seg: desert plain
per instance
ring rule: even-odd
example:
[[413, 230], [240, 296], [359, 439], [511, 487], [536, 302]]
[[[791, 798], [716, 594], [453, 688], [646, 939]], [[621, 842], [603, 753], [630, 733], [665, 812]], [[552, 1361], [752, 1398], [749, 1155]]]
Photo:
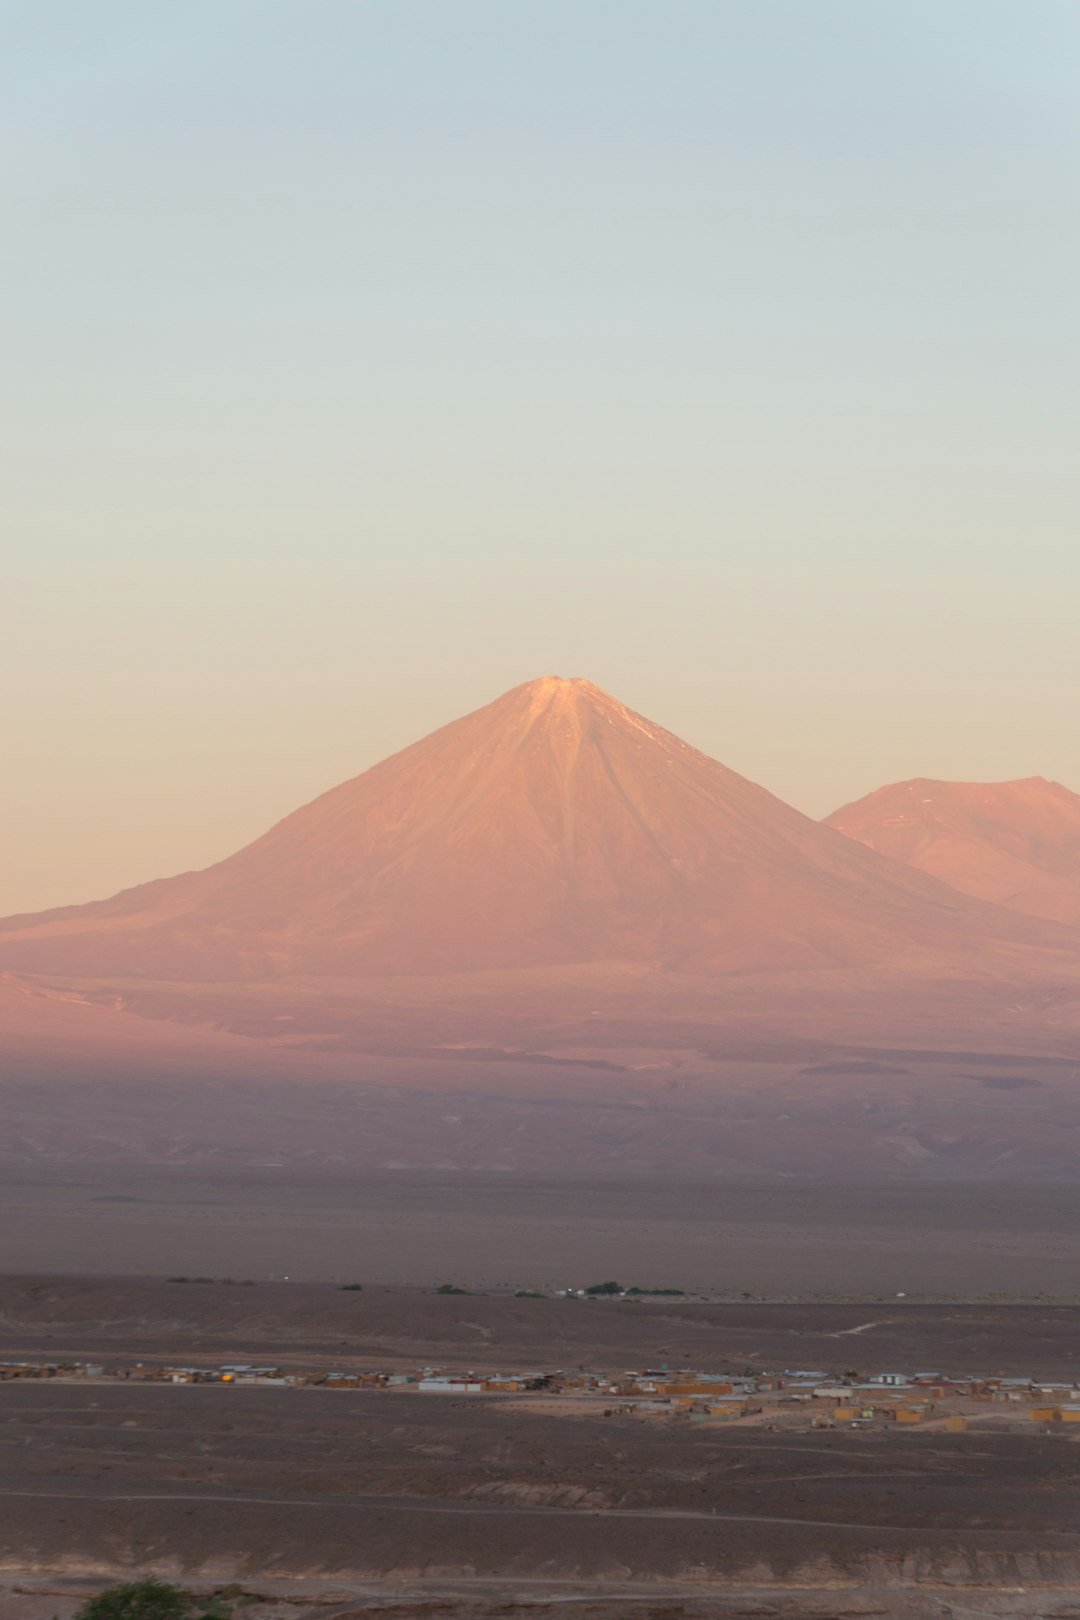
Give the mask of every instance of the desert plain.
[[0, 1383], [0, 1574], [4, 1620], [66, 1619], [87, 1594], [127, 1572], [153, 1570], [201, 1591], [245, 1592], [254, 1617], [444, 1616], [454, 1620], [570, 1614], [605, 1620], [624, 1614], [691, 1620], [699, 1616], [1063, 1616], [1072, 1613], [1080, 1562], [1078, 1447], [1069, 1425], [1032, 1423], [1027, 1412], [987, 1403], [959, 1434], [932, 1418], [919, 1427], [819, 1425], [806, 1405], [771, 1408], [771, 1418], [728, 1423], [614, 1408], [609, 1398], [427, 1394], [412, 1388], [245, 1387], [146, 1381], [147, 1370], [177, 1358], [203, 1366], [249, 1358], [302, 1368], [395, 1368], [426, 1360], [448, 1368], [684, 1364], [721, 1373], [809, 1363], [832, 1376], [859, 1365], [945, 1366], [983, 1377], [1033, 1373], [1068, 1381], [1080, 1374], [1080, 1307], [987, 1305], [717, 1304], [539, 1299], [303, 1285], [6, 1277], [0, 1284], [1, 1358], [58, 1362], [80, 1353], [114, 1369], [112, 1380], [67, 1376]]

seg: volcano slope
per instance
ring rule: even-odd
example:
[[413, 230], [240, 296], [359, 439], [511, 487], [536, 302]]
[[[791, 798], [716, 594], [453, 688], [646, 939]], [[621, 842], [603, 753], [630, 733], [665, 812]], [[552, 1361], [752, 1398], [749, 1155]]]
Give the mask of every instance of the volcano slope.
[[7, 1106], [18, 1127], [0, 1142], [0, 1156], [25, 1162], [92, 1154], [103, 1162], [354, 1166], [382, 1172], [686, 1177], [862, 1174], [1060, 1177], [1072, 1162], [1080, 1049], [1080, 957], [1077, 932], [974, 899], [806, 817], [584, 681], [549, 678], [522, 685], [319, 798], [219, 865], [126, 891], [110, 900], [0, 922], [0, 1049]]
[[19, 972], [196, 981], [453, 973], [611, 961], [708, 974], [864, 965], [926, 950], [978, 954], [989, 946], [1055, 946], [1034, 923], [1000, 914], [815, 822], [582, 680], [545, 678], [514, 689], [295, 812], [251, 845], [211, 868], [138, 887], [102, 902], [0, 922], [0, 966]]
[[925, 872], [970, 895], [1025, 913], [1080, 927], [1080, 796], [1058, 783], [1037, 777], [996, 783], [970, 783], [917, 779], [884, 787], [832, 813], [826, 824], [884, 855]]

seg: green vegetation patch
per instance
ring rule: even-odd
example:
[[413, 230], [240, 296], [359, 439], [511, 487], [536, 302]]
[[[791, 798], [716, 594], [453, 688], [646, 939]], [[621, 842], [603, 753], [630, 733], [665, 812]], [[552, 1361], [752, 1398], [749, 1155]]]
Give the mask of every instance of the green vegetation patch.
[[220, 1596], [205, 1600], [198, 1600], [189, 1593], [168, 1583], [151, 1578], [110, 1588], [90, 1599], [77, 1611], [76, 1620], [231, 1620], [232, 1611]]

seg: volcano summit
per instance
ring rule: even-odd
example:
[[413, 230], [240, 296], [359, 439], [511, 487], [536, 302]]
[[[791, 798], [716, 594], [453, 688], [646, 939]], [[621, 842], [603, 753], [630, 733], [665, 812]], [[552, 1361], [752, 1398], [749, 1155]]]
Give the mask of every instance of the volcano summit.
[[980, 942], [1038, 943], [1043, 925], [990, 907], [810, 819], [581, 679], [544, 678], [519, 686], [297, 810], [249, 846], [206, 870], [143, 885], [100, 902], [0, 922], [0, 967], [36, 974], [181, 980], [372, 977], [613, 962], [702, 974], [851, 966], [929, 951], [976, 951]]

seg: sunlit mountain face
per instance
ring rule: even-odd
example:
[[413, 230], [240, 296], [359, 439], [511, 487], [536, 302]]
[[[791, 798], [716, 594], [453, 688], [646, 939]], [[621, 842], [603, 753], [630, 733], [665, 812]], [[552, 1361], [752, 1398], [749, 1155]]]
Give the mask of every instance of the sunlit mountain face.
[[1038, 926], [995, 911], [844, 834], [815, 822], [581, 679], [545, 678], [518, 687], [297, 810], [244, 850], [210, 868], [140, 886], [102, 902], [11, 919], [0, 925], [0, 966], [20, 972], [198, 981], [452, 973], [607, 962], [705, 974], [860, 965], [927, 950], [976, 953], [981, 945], [1040, 943]]
[[325, 1167], [600, 1177], [716, 1178], [1057, 1178], [1072, 1173], [1080, 1114], [1080, 930], [993, 904], [802, 814], [581, 679], [547, 678], [523, 684], [296, 811], [246, 848], [209, 869], [148, 884], [105, 901], [0, 923], [0, 1064], [20, 1127], [0, 1143], [0, 1155], [33, 1162]]
[[828, 816], [827, 824], [885, 855], [937, 877], [965, 893], [1017, 911], [1080, 926], [1080, 796], [1058, 783], [1034, 777], [997, 783], [972, 783], [917, 779], [884, 787]]

